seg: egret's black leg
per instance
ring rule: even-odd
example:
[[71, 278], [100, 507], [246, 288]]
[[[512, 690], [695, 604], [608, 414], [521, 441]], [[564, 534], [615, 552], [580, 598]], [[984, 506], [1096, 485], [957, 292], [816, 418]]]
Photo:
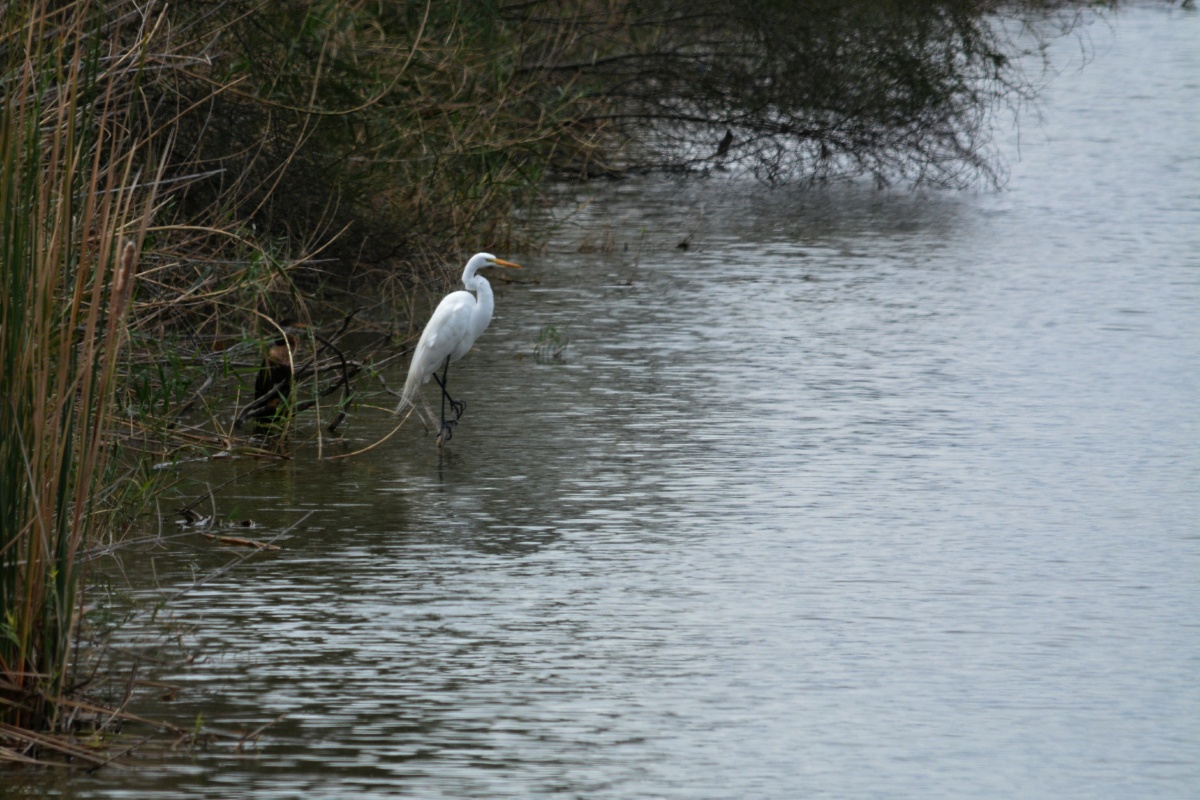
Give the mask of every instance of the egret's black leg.
[[[442, 396], [440, 428], [437, 443], [440, 448], [453, 437], [453, 429], [461, 415], [464, 405], [454, 400], [447, 392], [446, 385], [448, 377], [449, 357], [447, 358], [441, 378], [434, 371], [433, 376], [441, 388]], [[446, 417], [446, 405], [448, 399], [455, 418], [449, 421]]]
[[455, 422], [459, 420], [464, 412], [466, 404], [465, 401], [456, 401], [449, 394], [447, 388], [449, 357], [448, 357], [441, 377], [439, 378], [435, 371], [433, 376], [441, 388], [442, 392], [442, 421], [444, 426], [446, 422], [445, 407], [447, 401], [449, 401]]

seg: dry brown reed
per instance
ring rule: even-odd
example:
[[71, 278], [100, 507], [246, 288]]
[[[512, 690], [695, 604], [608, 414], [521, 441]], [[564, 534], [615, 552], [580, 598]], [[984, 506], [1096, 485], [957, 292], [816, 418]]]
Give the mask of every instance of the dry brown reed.
[[129, 122], [131, 89], [137, 78], [150, 20], [110, 19], [96, 3], [7, 3], [0, 27], [0, 78], [6, 88], [0, 116], [0, 444], [0, 723], [22, 729], [52, 730], [60, 725], [72, 666], [70, 644], [83, 602], [81, 553], [104, 530], [97, 525], [97, 499], [106, 474], [113, 387], [142, 243], [154, 203], [157, 176]]

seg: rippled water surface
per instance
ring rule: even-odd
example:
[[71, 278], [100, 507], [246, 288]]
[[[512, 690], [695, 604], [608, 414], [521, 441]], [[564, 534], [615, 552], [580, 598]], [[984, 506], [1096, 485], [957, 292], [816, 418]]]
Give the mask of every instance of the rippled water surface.
[[[206, 657], [194, 667], [157, 676], [185, 687], [165, 713], [251, 729], [283, 715], [250, 756], [220, 751], [39, 785], [67, 797], [380, 798], [1196, 797], [1200, 789], [1200, 47], [1200, 16], [1147, 6], [1093, 31], [1094, 63], [1069, 65], [1044, 94], [1045, 123], [1024, 128], [1005, 193], [911, 193], [853, 189], [767, 192], [742, 184], [635, 182], [602, 189], [546, 255], [507, 254], [527, 264], [518, 283], [498, 286], [495, 322], [451, 378], [469, 407], [446, 455], [411, 427], [371, 453], [341, 463], [299, 458], [220, 493], [223, 508], [281, 529], [312, 512], [271, 556], [253, 559], [171, 606]], [[348, 430], [356, 448], [379, 438], [389, 421], [364, 409]], [[547, 324], [570, 338], [561, 361], [535, 359], [533, 347]], [[166, 554], [143, 566], [171, 587], [188, 581]], [[197, 466], [185, 479], [217, 483], [245, 464]]]

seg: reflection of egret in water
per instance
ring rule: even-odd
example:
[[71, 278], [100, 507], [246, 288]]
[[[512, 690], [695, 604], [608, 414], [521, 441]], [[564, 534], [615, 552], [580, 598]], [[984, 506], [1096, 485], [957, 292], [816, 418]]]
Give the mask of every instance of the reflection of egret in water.
[[[433, 377], [441, 388], [441, 417], [437, 442], [439, 447], [451, 438], [453, 429], [465, 409], [465, 402], [453, 400], [447, 387], [449, 364], [463, 357], [489, 325], [494, 310], [494, 298], [489, 282], [477, 273], [481, 269], [492, 266], [520, 268], [518, 264], [499, 259], [488, 253], [479, 253], [472, 257], [465, 267], [462, 280], [466, 289], [453, 292], [442, 300], [428, 322], [415, 349], [397, 413], [412, 404], [419, 386]], [[446, 408], [448, 402], [454, 418], [447, 419]], [[441, 376], [436, 375], [439, 368], [443, 370]]]

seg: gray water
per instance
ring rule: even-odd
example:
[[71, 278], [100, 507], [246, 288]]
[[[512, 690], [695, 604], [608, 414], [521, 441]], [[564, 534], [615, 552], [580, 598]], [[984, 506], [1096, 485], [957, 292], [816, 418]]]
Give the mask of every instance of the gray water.
[[[451, 380], [469, 407], [445, 455], [413, 425], [373, 452], [337, 463], [302, 456], [219, 493], [221, 512], [257, 518], [264, 539], [312, 512], [273, 555], [257, 557], [174, 603], [169, 610], [202, 660], [155, 676], [184, 688], [159, 714], [249, 730], [283, 715], [250, 754], [219, 748], [91, 776], [57, 777], [27, 788], [68, 797], [380, 798], [1200, 797], [1200, 46], [1200, 15], [1150, 5], [1091, 29], [1094, 61], [1080, 70], [1076, 41], [1055, 48], [1062, 71], [1043, 96], [1044, 122], [1029, 121], [1007, 146], [1012, 175], [1005, 192], [910, 192], [854, 188], [773, 191], [727, 179], [685, 185], [650, 180], [582, 190], [563, 205], [590, 200], [544, 255], [504, 253], [527, 265], [518, 283], [497, 287], [497, 318]], [[389, 428], [384, 414], [364, 408], [351, 422], [349, 449], [370, 444]], [[172, 589], [191, 577], [163, 552], [138, 569]], [[547, 324], [570, 338], [561, 360], [535, 359], [533, 347]], [[180, 472], [196, 488], [253, 465], [224, 462]], [[202, 547], [189, 557], [200, 572], [228, 557]], [[579, 243], [610, 238], [614, 247], [580, 254]]]

